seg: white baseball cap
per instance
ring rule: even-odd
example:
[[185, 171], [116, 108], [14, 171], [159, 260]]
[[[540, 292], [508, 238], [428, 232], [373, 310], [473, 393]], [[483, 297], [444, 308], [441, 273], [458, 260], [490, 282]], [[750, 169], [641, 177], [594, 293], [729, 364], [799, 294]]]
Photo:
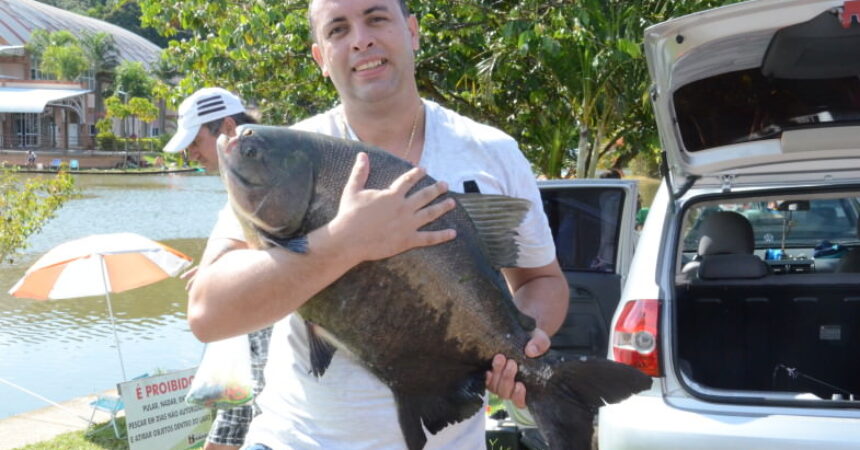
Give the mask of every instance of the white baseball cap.
[[193, 141], [197, 135], [201, 126], [206, 123], [246, 111], [239, 97], [222, 88], [213, 87], [200, 89], [187, 98], [180, 104], [178, 112], [179, 114], [176, 132], [163, 149], [165, 152], [174, 153], [186, 149]]

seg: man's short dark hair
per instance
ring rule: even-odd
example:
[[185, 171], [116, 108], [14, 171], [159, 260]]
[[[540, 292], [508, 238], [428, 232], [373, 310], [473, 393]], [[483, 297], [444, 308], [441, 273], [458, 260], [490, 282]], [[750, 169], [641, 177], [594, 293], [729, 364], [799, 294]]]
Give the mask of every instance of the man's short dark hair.
[[[255, 119], [246, 113], [242, 112], [229, 116], [233, 119], [237, 126], [245, 124], [254, 124], [259, 123]], [[217, 135], [220, 128], [223, 122], [224, 118], [220, 118], [203, 124], [209, 131], [213, 135]]]
[[[310, 5], [314, 0], [310, 0], [307, 12], [308, 22], [310, 27], [311, 37], [313, 41], [317, 41], [314, 34], [314, 29], [313, 18], [312, 18]], [[407, 18], [410, 14], [409, 8], [406, 0], [399, 0], [399, 4], [402, 14]]]
[[408, 17], [410, 13], [406, 0], [400, 0], [399, 2], [401, 10], [404, 16]]

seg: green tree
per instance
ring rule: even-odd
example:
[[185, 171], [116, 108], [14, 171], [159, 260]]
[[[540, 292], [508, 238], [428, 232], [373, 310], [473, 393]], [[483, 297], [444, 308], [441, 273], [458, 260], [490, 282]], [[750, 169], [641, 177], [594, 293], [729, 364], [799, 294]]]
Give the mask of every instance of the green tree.
[[114, 85], [115, 91], [122, 91], [127, 98], [135, 97], [152, 98], [152, 91], [155, 81], [149, 74], [146, 68], [141, 62], [133, 61], [124, 61], [117, 67]]
[[36, 29], [31, 33], [29, 41], [25, 45], [25, 49], [36, 59], [40, 59], [43, 52], [48, 46], [52, 45], [51, 38], [51, 33], [43, 29]]
[[39, 29], [32, 32], [31, 39], [25, 47], [39, 63], [39, 67], [42, 72], [51, 75], [60, 80], [74, 81], [87, 71], [88, 67], [87, 57], [78, 40], [72, 33], [66, 30], [57, 31], [52, 33]]
[[79, 45], [78, 39], [69, 30], [61, 30], [54, 32], [49, 32], [43, 29], [36, 29], [31, 34], [30, 40], [25, 44], [25, 48], [32, 54], [39, 59], [47, 48], [52, 46], [63, 47], [67, 45]]
[[157, 120], [159, 111], [157, 107], [148, 99], [140, 97], [134, 97], [129, 100], [127, 106], [130, 114], [145, 124]]
[[435, 52], [424, 51], [418, 72], [423, 92], [431, 92], [449, 104], [458, 104], [514, 135], [538, 171], [550, 177], [574, 174], [579, 177], [593, 177], [599, 165], [624, 166], [635, 154], [644, 153], [653, 158], [657, 153], [651, 150], [657, 144], [656, 131], [647, 94], [649, 82], [641, 43], [645, 27], [672, 17], [730, 2], [735, 0], [645, 0], [634, 2], [622, 0], [580, 0], [575, 3], [522, 0], [492, 2], [462, 2], [453, 8], [440, 8], [438, 4], [421, 3], [419, 12], [425, 32], [424, 48]]
[[0, 173], [0, 221], [0, 262], [11, 261], [11, 257], [16, 252], [27, 247], [27, 238], [41, 229], [63, 204], [75, 194], [74, 182], [71, 176], [61, 171], [56, 177], [44, 178], [26, 178], [3, 169]]
[[[131, 116], [141, 121], [144, 127], [144, 136], [148, 136], [148, 124], [158, 118], [159, 110], [150, 100], [140, 97], [132, 97], [127, 104], [127, 108]], [[138, 152], [138, 161], [141, 161], [140, 153], [141, 149], [140, 145], [136, 145]]]
[[142, 27], [140, 17], [141, 13], [139, 5], [136, 2], [124, 0], [111, 2], [99, 12], [102, 14], [97, 17], [105, 21], [118, 26], [142, 37], [162, 48], [167, 47], [167, 40], [153, 29], [148, 27]]
[[86, 14], [88, 10], [101, 6], [107, 0], [43, 0], [42, 2], [62, 9], [80, 14]]
[[336, 92], [320, 74], [310, 55], [308, 26], [306, 18], [307, 0], [216, 1], [196, 0], [140, 0], [143, 26], [155, 27], [163, 35], [173, 38], [181, 35], [183, 39], [172, 39], [165, 53], [165, 59], [185, 76], [170, 92], [172, 106], [198, 88], [209, 85], [220, 86], [235, 92], [260, 110], [263, 120], [272, 123], [290, 123], [331, 106], [336, 102]]
[[84, 34], [81, 39], [81, 44], [93, 70], [96, 84], [95, 89], [95, 101], [96, 117], [101, 117], [104, 110], [104, 90], [107, 85], [113, 82], [116, 69], [119, 63], [119, 55], [117, 46], [113, 35], [105, 32], [98, 32]]
[[121, 128], [123, 137], [127, 137], [126, 119], [132, 114], [125, 102], [117, 96], [114, 95], [105, 99], [106, 118], [116, 118], [121, 120], [122, 124]]
[[163, 51], [158, 60], [150, 66], [150, 73], [154, 79], [154, 82], [152, 90], [153, 96], [157, 100], [159, 111], [159, 130], [166, 130], [166, 116], [164, 113], [167, 104], [166, 102], [170, 97], [170, 92], [173, 87], [179, 74], [175, 66], [166, 58], [166, 55]]
[[41, 72], [52, 74], [56, 79], [61, 80], [73, 81], [77, 79], [87, 71], [88, 67], [88, 62], [82, 49], [77, 45], [68, 45], [64, 46], [50, 46], [46, 48], [42, 55], [40, 67]]

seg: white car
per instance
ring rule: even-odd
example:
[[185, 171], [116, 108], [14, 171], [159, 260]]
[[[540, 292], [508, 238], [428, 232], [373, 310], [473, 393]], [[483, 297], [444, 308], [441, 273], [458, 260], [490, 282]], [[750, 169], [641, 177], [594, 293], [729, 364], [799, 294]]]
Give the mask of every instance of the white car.
[[828, 450], [860, 448], [860, 167], [860, 2], [836, 0], [760, 0], [736, 4], [672, 20], [646, 29], [645, 48], [653, 84], [651, 94], [665, 155], [664, 182], [650, 208], [612, 323], [608, 357], [638, 367], [653, 376], [653, 388], [599, 411], [598, 444], [601, 450], [632, 449], [801, 449]]

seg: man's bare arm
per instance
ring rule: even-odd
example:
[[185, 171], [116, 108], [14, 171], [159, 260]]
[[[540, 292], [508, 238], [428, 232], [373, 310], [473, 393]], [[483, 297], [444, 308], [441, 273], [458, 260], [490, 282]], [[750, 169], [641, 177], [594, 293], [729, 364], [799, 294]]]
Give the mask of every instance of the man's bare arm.
[[[569, 299], [569, 286], [556, 260], [545, 266], [534, 268], [524, 268], [502, 269], [509, 286], [514, 295], [514, 300], [519, 310], [536, 320], [536, 328], [532, 334], [532, 338], [527, 344], [525, 352], [528, 357], [537, 357], [548, 351], [551, 343], [549, 338], [558, 331], [566, 318]], [[514, 359], [508, 359], [503, 355], [495, 355], [492, 364], [492, 370], [487, 373], [486, 382], [487, 388], [501, 398], [512, 400], [517, 407], [524, 409], [526, 392], [523, 384], [514, 380], [519, 367]]]
[[545, 266], [533, 268], [512, 268], [502, 269], [510, 289], [514, 294], [514, 300], [519, 310], [537, 321], [537, 327], [552, 336], [560, 329], [565, 319], [569, 301], [569, 286], [556, 260]]
[[247, 248], [249, 247], [246, 242], [228, 238], [210, 238], [207, 243], [199, 265], [192, 268], [180, 275], [180, 279], [186, 280], [186, 290], [190, 291], [196, 277], [196, 274], [200, 267], [206, 267], [225, 254], [230, 251]]

